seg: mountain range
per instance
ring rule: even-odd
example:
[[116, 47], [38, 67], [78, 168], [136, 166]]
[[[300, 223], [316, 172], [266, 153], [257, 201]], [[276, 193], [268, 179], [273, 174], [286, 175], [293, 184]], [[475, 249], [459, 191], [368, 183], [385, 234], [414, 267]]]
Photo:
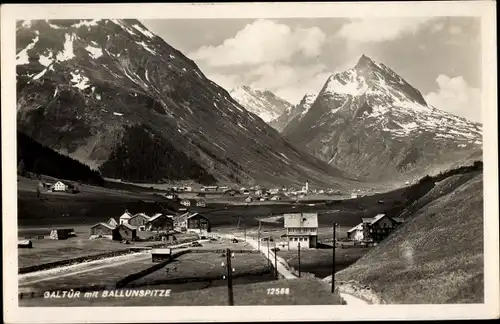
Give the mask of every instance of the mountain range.
[[140, 182], [155, 182], [190, 179], [203, 183], [231, 183], [273, 185], [290, 185], [306, 182], [337, 187], [346, 176], [344, 172], [294, 146], [256, 115], [246, 110], [222, 88], [207, 78], [196, 64], [136, 20], [48, 20], [18, 21], [16, 28], [17, 121], [19, 131], [45, 146], [99, 170], [104, 177]]
[[359, 179], [374, 181], [430, 172], [434, 167], [449, 165], [451, 161], [459, 161], [465, 159], [482, 159], [482, 125], [435, 108], [428, 104], [420, 92], [387, 66], [362, 55], [356, 65], [351, 69], [331, 75], [308, 110], [293, 121], [284, 129], [283, 134], [293, 143], [341, 170], [348, 170]]

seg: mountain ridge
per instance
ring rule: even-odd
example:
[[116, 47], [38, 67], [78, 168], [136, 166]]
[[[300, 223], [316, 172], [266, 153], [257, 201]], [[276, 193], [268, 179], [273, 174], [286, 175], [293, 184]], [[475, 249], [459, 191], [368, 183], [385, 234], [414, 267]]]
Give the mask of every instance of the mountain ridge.
[[363, 54], [352, 69], [333, 74], [328, 78], [311, 108], [295, 127], [286, 127], [283, 133], [292, 143], [307, 150], [311, 153], [339, 169], [353, 171], [359, 178], [376, 181], [412, 173], [426, 174], [428, 167], [445, 162], [462, 159], [476, 151], [480, 151], [482, 143], [482, 126], [428, 105], [420, 92], [384, 64], [377, 63]]
[[[253, 183], [290, 185], [308, 181], [324, 185], [340, 186], [345, 174], [292, 145], [262, 120], [242, 107], [222, 88], [206, 77], [193, 61], [152, 33], [136, 19], [86, 20], [42, 20], [18, 22], [16, 43], [17, 107], [18, 129], [42, 144], [93, 167], [101, 167], [124, 141], [127, 135], [127, 128], [143, 124], [148, 126], [151, 140], [166, 144], [170, 149], [169, 157], [189, 158], [192, 162], [189, 166], [177, 166], [178, 178], [187, 178], [192, 171], [187, 169], [192, 167], [222, 183]], [[136, 178], [163, 181], [150, 178], [157, 170], [138, 171]], [[136, 154], [123, 163], [142, 163], [143, 156]]]

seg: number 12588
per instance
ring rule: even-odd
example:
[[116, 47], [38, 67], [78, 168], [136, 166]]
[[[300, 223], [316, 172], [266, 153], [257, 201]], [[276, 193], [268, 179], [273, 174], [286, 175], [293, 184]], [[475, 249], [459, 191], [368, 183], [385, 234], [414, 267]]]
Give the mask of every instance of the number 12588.
[[267, 290], [267, 294], [270, 295], [288, 295], [290, 293], [290, 289], [288, 288], [268, 288]]

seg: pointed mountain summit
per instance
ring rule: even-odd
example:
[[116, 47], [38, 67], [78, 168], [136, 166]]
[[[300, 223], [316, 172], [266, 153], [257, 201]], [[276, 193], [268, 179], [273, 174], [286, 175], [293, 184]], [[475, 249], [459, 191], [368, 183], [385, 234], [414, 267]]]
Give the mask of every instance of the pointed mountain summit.
[[423, 173], [437, 165], [446, 165], [471, 156], [480, 156], [482, 144], [482, 125], [437, 109], [428, 105], [419, 90], [412, 86], [386, 65], [374, 61], [363, 54], [353, 68], [330, 76], [312, 106], [294, 127], [287, 127], [282, 133], [295, 144], [342, 170], [356, 174], [361, 178], [376, 180], [411, 174]]
[[151, 32], [136, 19], [86, 19], [82, 20], [44, 20], [18, 21], [16, 29], [17, 116], [18, 130], [42, 144], [100, 170], [102, 176], [136, 182], [156, 182], [190, 180], [201, 183], [292, 185], [307, 180], [319, 183], [339, 183], [341, 173], [324, 162], [294, 147], [263, 121], [243, 108], [223, 88], [206, 78], [194, 62]]

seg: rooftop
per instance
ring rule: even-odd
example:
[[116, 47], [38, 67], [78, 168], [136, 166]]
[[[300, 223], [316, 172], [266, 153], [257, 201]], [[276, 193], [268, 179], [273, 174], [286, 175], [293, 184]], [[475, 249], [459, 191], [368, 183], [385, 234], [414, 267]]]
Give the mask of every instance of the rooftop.
[[284, 224], [285, 228], [292, 227], [298, 227], [317, 228], [318, 226], [318, 220], [317, 213], [293, 213], [289, 214], [284, 214]]

